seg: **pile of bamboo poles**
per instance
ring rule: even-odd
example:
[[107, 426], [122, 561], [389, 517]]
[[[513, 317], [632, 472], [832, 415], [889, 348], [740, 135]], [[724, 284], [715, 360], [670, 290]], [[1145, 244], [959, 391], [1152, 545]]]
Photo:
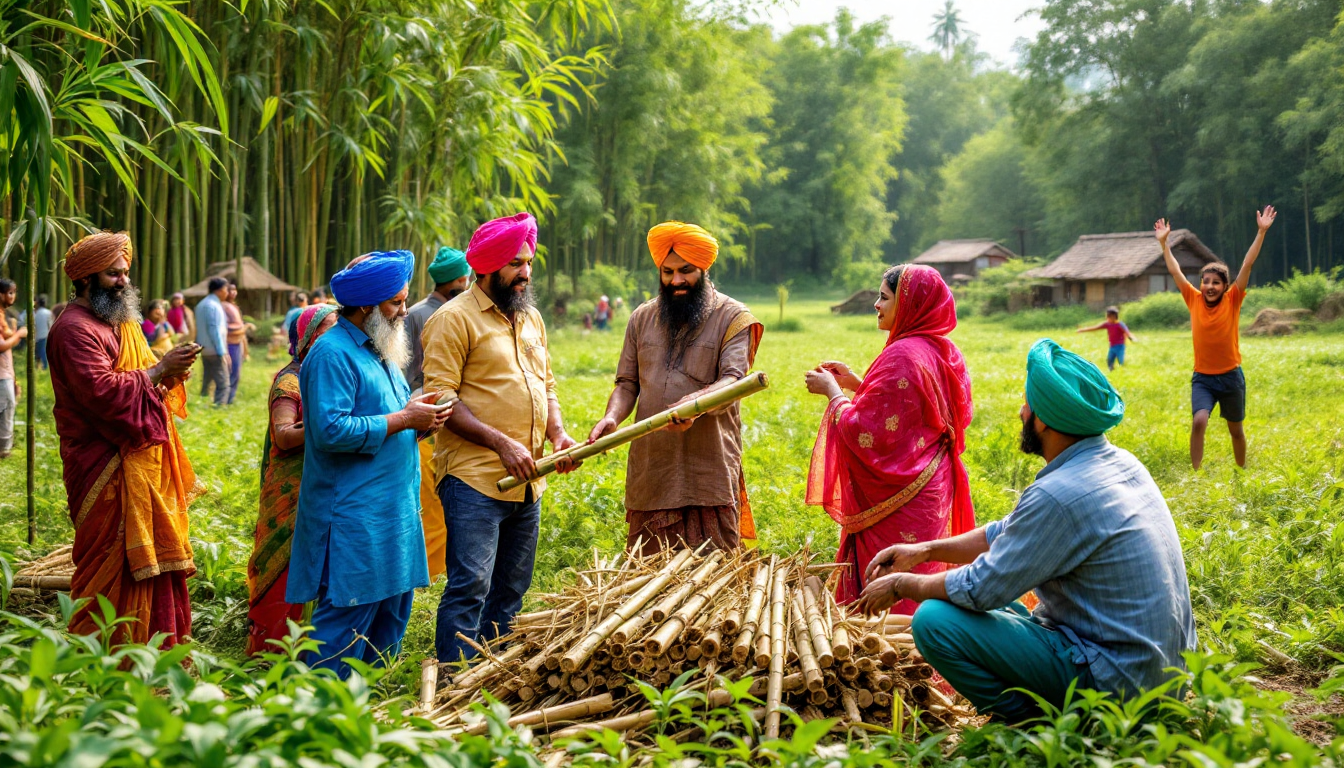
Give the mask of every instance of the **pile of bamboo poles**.
[[611, 563], [599, 558], [564, 592], [543, 596], [550, 609], [517, 616], [509, 634], [478, 650], [482, 658], [439, 687], [437, 665], [426, 661], [421, 706], [440, 727], [483, 733], [486, 726], [468, 715], [473, 703], [483, 703], [487, 692], [515, 712], [509, 723], [546, 733], [554, 740], [605, 728], [635, 736], [649, 727], [657, 717], [636, 681], [664, 689], [686, 671], [693, 673], [682, 685], [705, 694], [708, 707], [723, 707], [733, 702], [721, 682], [753, 678], [750, 693], [766, 705], [752, 712], [766, 739], [776, 737], [793, 722], [782, 714], [786, 707], [806, 721], [836, 717], [838, 727], [915, 733], [914, 720], [931, 729], [958, 728], [974, 715], [967, 704], [954, 702], [932, 678], [933, 670], [917, 652], [908, 631], [909, 617], [892, 615], [875, 619], [846, 614], [821, 578], [834, 567], [808, 564], [809, 556], [759, 558], [752, 552], [700, 554], [686, 551]]
[[72, 546], [68, 545], [54, 550], [45, 556], [23, 564], [15, 574], [13, 583], [16, 588], [58, 590], [69, 591], [75, 568], [72, 556]]

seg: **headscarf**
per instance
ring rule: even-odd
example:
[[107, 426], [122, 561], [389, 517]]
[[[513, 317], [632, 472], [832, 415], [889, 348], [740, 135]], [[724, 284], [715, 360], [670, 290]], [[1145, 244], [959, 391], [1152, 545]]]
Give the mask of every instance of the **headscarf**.
[[708, 270], [716, 260], [719, 248], [716, 239], [700, 226], [676, 221], [669, 221], [652, 227], [647, 236], [647, 243], [655, 265], [660, 268], [667, 257], [673, 250], [686, 261], [699, 269]]
[[78, 280], [107, 269], [121, 256], [125, 257], [129, 266], [133, 255], [130, 237], [126, 232], [103, 231], [85, 236], [69, 247], [65, 255], [64, 271], [70, 280]]
[[1030, 349], [1027, 359], [1026, 397], [1030, 410], [1052, 429], [1065, 434], [1079, 436], [1101, 435], [1122, 421], [1125, 408], [1123, 400], [1097, 366], [1076, 354], [1065, 350], [1052, 340], [1042, 339]]
[[374, 252], [361, 257], [333, 276], [330, 282], [331, 291], [339, 304], [351, 307], [363, 307], [376, 305], [393, 297], [407, 285], [414, 266], [414, 255], [405, 249], [385, 252]]
[[439, 249], [433, 261], [428, 268], [427, 272], [436, 285], [452, 282], [468, 274], [470, 270], [464, 252], [444, 246]]
[[523, 212], [512, 216], [499, 218], [483, 223], [471, 237], [465, 257], [472, 270], [480, 274], [490, 274], [498, 271], [514, 259], [525, 244], [535, 253], [537, 241], [537, 222], [531, 213]]
[[326, 317], [331, 314], [338, 311], [339, 307], [329, 304], [320, 304], [307, 307], [303, 311], [291, 326], [291, 337], [292, 341], [291, 352], [296, 360], [301, 358], [306, 352], [316, 336], [317, 331]]

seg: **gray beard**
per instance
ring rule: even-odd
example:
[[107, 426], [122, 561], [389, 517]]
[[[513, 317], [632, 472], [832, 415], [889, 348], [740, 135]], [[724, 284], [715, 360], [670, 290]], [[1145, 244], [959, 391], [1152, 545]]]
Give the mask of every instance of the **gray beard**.
[[382, 359], [396, 368], [404, 370], [410, 361], [411, 351], [409, 340], [405, 332], [405, 318], [399, 318], [395, 321], [389, 321], [376, 306], [365, 322], [365, 330]]
[[142, 322], [142, 317], [139, 309], [141, 298], [135, 286], [128, 283], [120, 291], [103, 288], [99, 285], [96, 276], [89, 290], [89, 300], [91, 308], [95, 315], [108, 324], [117, 327], [129, 321]]

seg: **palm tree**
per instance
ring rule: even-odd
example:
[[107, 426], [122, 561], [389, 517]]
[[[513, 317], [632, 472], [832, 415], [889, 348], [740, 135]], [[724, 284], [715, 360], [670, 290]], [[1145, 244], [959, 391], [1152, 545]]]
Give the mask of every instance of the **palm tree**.
[[933, 16], [933, 31], [929, 40], [937, 45], [947, 59], [951, 59], [956, 47], [962, 40], [965, 35], [959, 10], [956, 9], [953, 0], [945, 0], [944, 8]]

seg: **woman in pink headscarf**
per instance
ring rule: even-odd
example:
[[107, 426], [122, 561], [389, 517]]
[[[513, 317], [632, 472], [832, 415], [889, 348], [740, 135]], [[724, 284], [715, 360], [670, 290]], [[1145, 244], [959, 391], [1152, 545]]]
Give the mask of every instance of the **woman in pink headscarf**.
[[286, 603], [285, 597], [296, 511], [304, 460], [304, 432], [299, 377], [300, 364], [316, 339], [336, 324], [338, 305], [321, 304], [307, 307], [291, 326], [291, 362], [275, 374], [269, 396], [269, 424], [263, 447], [259, 517], [254, 536], [254, 550], [248, 565], [249, 604], [247, 653], [279, 652], [279, 647], [267, 641], [288, 636], [287, 620], [302, 623], [305, 606]]
[[[900, 265], [884, 273], [877, 302], [878, 329], [888, 331], [886, 346], [861, 379], [842, 363], [828, 361], [806, 375], [808, 390], [829, 397], [812, 458], [806, 497], [807, 504], [822, 506], [842, 528], [837, 561], [849, 564], [839, 582], [836, 599], [847, 604], [862, 592], [869, 563], [883, 549], [893, 543], [927, 541], [956, 535], [975, 528], [974, 515], [966, 469], [961, 457], [973, 411], [970, 383], [962, 353], [947, 336], [956, 326], [955, 300], [937, 271], [924, 265]], [[916, 605], [906, 599], [893, 605], [893, 613], [911, 613]], [[917, 573], [938, 572], [947, 565], [931, 562], [915, 567]], [[843, 390], [854, 391], [852, 400]]]

